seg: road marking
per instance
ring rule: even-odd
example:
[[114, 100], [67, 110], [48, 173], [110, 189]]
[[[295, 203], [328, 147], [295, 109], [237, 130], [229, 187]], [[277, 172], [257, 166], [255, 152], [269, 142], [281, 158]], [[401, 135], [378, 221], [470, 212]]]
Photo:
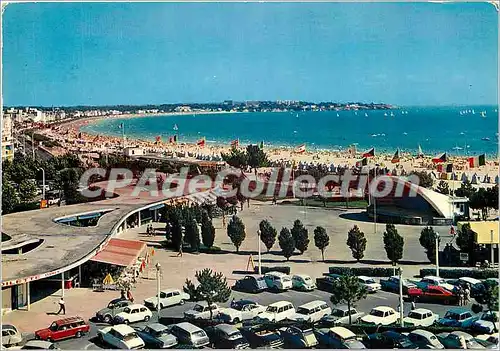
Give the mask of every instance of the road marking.
[[84, 348], [84, 350], [88, 350], [89, 346], [90, 347], [95, 345], [92, 343], [87, 344]]

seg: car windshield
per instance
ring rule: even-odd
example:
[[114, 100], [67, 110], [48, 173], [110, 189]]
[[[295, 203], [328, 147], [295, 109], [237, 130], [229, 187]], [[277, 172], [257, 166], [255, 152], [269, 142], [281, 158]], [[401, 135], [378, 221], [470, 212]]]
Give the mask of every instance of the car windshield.
[[167, 328], [159, 331], [155, 331], [153, 334], [157, 337], [160, 337], [166, 335], [170, 334], [169, 333], [168, 329]]
[[304, 281], [306, 282], [310, 282], [312, 279], [309, 277], [304, 277]]
[[420, 313], [414, 312], [410, 312], [408, 315], [409, 318], [416, 319], [422, 319], [422, 315]]
[[204, 311], [204, 307], [201, 305], [198, 304], [194, 306], [193, 309], [194, 311], [198, 312], [202, 312]]
[[234, 331], [227, 336], [232, 339], [236, 339], [242, 337], [241, 333], [240, 332], [236, 330], [237, 331]]
[[303, 308], [299, 307], [296, 312], [299, 314], [307, 315], [311, 313], [311, 311], [305, 308]]
[[196, 331], [192, 333], [193, 336], [200, 337], [205, 337], [206, 335], [204, 331], [200, 330], [201, 331]]
[[460, 315], [456, 313], [449, 311], [446, 313], [444, 318], [449, 319], [455, 320], [459, 320], [460, 319]]
[[496, 314], [492, 313], [484, 313], [481, 319], [486, 320], [484, 321], [497, 322], [498, 320], [498, 316]]
[[132, 333], [130, 333], [124, 336], [123, 339], [125, 341], [129, 341], [134, 339], [138, 337], [136, 333], [134, 332]]
[[439, 285], [446, 284], [446, 281], [443, 279], [436, 279], [436, 284]]
[[114, 308], [115, 307], [115, 303], [114, 302], [110, 302], [107, 307], [110, 308]]
[[281, 279], [285, 282], [290, 282], [291, 280], [292, 279], [288, 277], [284, 277]]
[[261, 282], [265, 282], [265, 281], [264, 277], [260, 277], [255, 279], [257, 280], [255, 281]]
[[370, 313], [370, 315], [380, 317], [384, 317], [384, 312], [376, 309], [372, 309]]
[[272, 312], [271, 313], [277, 312], [277, 307], [275, 306], [267, 306], [269, 307], [265, 310], [268, 312]]
[[366, 280], [365, 281], [366, 284], [370, 284], [377, 283], [372, 279], [368, 279]]
[[335, 316], [339, 317], [343, 317], [345, 313], [344, 312], [344, 311], [337, 309], [336, 309], [332, 311], [332, 315]]

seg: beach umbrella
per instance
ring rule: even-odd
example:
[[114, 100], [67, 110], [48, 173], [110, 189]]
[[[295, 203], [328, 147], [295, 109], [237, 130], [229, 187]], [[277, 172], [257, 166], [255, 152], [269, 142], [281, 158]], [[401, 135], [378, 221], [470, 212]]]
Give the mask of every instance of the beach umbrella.
[[477, 175], [478, 174], [474, 173], [471, 180], [471, 184], [477, 184], [478, 182]]
[[468, 181], [469, 180], [468, 177], [465, 172], [463, 174], [462, 172], [461, 182], [464, 183]]

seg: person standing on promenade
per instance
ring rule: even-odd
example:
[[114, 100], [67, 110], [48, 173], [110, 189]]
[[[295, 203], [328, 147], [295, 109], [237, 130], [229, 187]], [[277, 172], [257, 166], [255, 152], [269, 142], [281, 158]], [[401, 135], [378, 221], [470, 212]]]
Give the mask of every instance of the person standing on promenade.
[[64, 315], [65, 315], [65, 302], [63, 297], [61, 297], [61, 299], [59, 301], [59, 311], [55, 314], [59, 315], [61, 312], [61, 310]]
[[179, 251], [177, 255], [177, 257], [182, 257], [183, 255], [183, 247], [184, 233], [182, 233], [181, 236], [181, 240], [179, 246]]

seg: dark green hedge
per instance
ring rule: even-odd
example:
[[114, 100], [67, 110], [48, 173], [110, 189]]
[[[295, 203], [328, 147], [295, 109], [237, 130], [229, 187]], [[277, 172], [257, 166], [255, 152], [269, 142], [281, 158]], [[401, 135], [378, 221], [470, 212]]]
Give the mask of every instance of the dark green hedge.
[[[439, 272], [440, 277], [445, 278], [449, 278], [454, 279], [462, 277], [468, 277], [477, 279], [498, 278], [498, 270], [490, 269], [440, 269]], [[435, 268], [431, 268], [427, 269], [420, 269], [420, 276], [423, 277], [431, 275], [434, 276], [437, 274]]]
[[329, 273], [343, 275], [353, 275], [358, 276], [363, 275], [371, 277], [389, 277], [394, 275], [394, 268], [388, 268], [374, 267], [376, 268], [368, 267], [329, 267]]
[[[264, 274], [272, 271], [281, 272], [286, 274], [289, 275], [291, 271], [291, 268], [288, 266], [280, 266], [270, 267], [262, 266], [261, 269], [262, 274]], [[258, 272], [258, 267], [259, 266], [255, 267], [255, 272]]]

